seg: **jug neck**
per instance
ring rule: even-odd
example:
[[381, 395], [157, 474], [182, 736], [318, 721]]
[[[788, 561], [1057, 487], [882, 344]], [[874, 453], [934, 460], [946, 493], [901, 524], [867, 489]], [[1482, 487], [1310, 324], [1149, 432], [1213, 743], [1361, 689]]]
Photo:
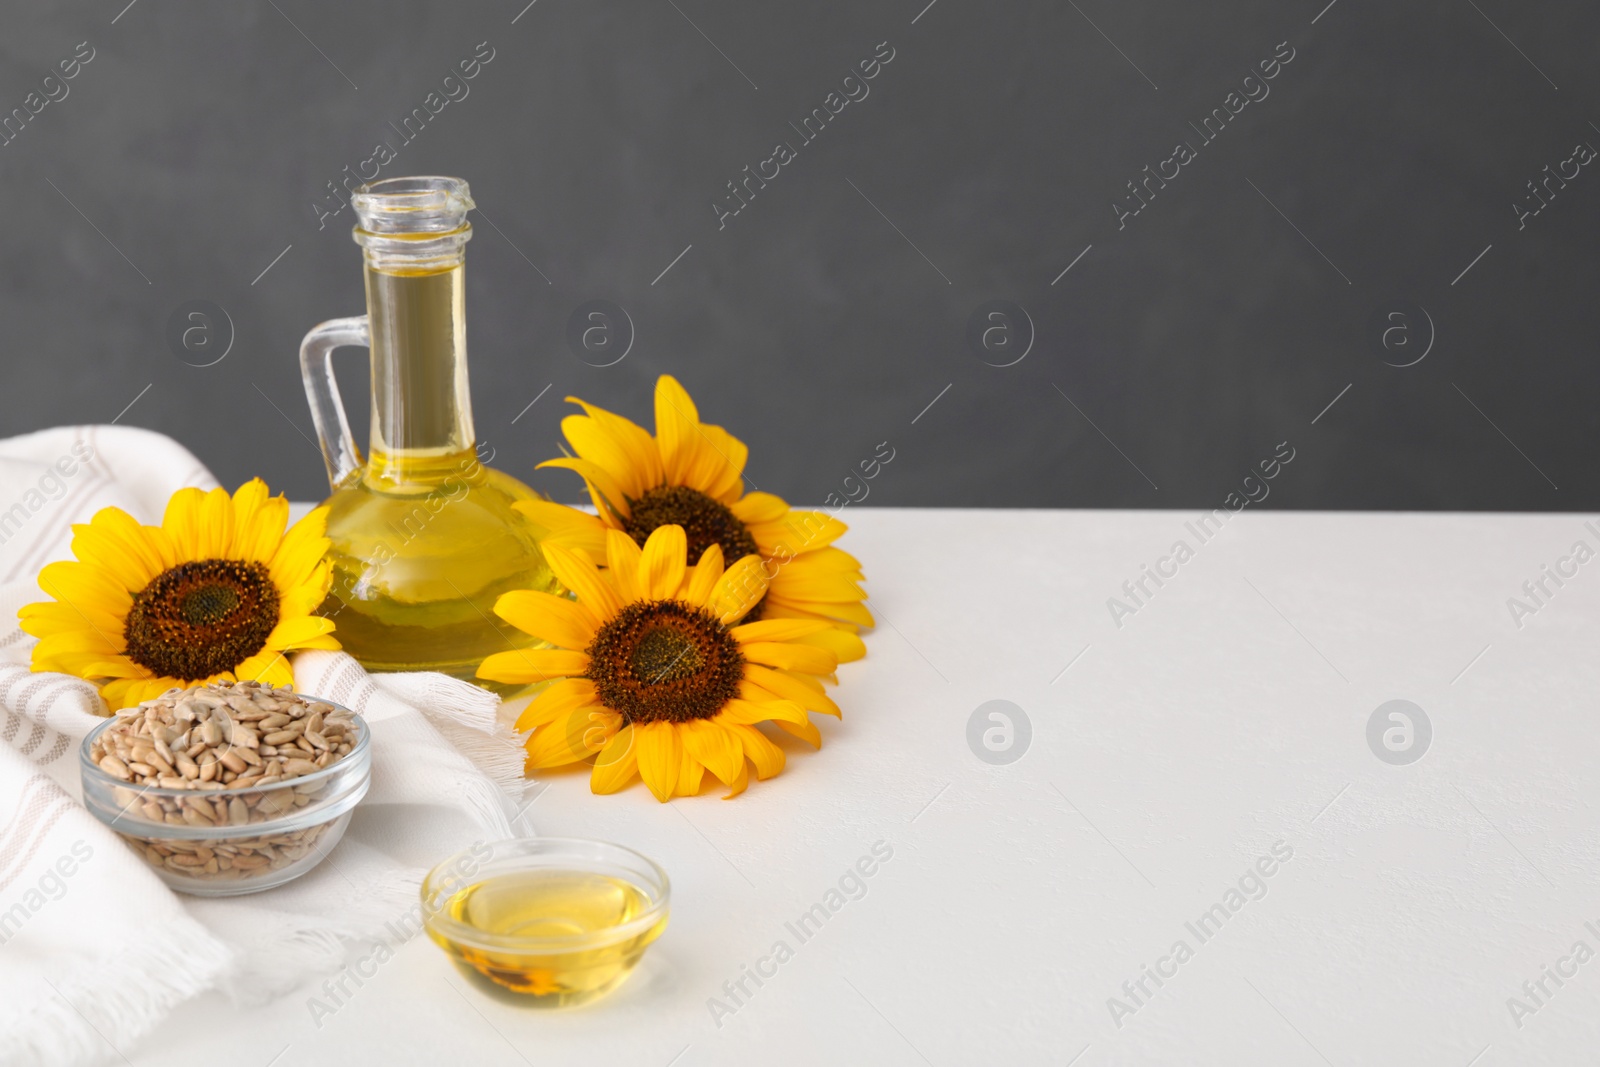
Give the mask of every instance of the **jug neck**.
[[467, 373], [464, 304], [464, 248], [472, 233], [464, 214], [473, 206], [465, 182], [448, 178], [406, 178], [368, 184], [352, 198], [360, 220], [353, 237], [362, 246], [371, 347], [371, 431], [368, 477], [391, 483], [428, 480], [435, 470], [449, 468], [451, 458], [472, 452], [475, 442]]

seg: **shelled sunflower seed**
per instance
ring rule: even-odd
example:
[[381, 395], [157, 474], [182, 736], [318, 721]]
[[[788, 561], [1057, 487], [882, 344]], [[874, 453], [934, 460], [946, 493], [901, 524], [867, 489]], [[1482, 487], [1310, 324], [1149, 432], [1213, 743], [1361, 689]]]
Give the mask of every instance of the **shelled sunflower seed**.
[[225, 683], [171, 691], [118, 714], [117, 721], [97, 738], [89, 755], [104, 772], [131, 784], [200, 790], [241, 789], [312, 774], [351, 752], [355, 739], [351, 712], [326, 703], [305, 699], [287, 687], [277, 688], [255, 682]]
[[[352, 712], [298, 695], [289, 688], [251, 682], [223, 683], [167, 692], [126, 711], [91, 744], [90, 757], [104, 772], [129, 784], [113, 788], [113, 796], [126, 815], [149, 822], [198, 827], [243, 827], [279, 819], [322, 798], [328, 783], [288, 784], [337, 762], [351, 752], [357, 739]], [[328, 827], [326, 823], [294, 831], [254, 837], [189, 840], [136, 835], [119, 830], [124, 838], [154, 866], [191, 878], [242, 879], [278, 870], [305, 857]], [[152, 786], [194, 794], [178, 797], [140, 790]]]

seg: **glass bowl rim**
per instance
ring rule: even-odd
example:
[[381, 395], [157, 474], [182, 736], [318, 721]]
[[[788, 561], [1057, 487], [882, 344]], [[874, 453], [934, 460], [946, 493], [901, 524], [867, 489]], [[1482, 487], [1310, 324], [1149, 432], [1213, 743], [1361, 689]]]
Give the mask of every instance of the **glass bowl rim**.
[[512, 858], [515, 872], [542, 868], [593, 873], [612, 873], [597, 871], [593, 858], [563, 866], [526, 862], [540, 853], [528, 853], [530, 847], [557, 846], [545, 854], [561, 854], [575, 846], [587, 849], [612, 850], [642, 863], [654, 885], [643, 884], [645, 879], [630, 875], [624, 879], [637, 888], [651, 892], [651, 906], [626, 923], [582, 934], [551, 937], [524, 937], [490, 934], [445, 915], [441, 907], [430, 907], [430, 891], [437, 875], [462, 857], [472, 854], [477, 845], [456, 851], [433, 866], [424, 877], [419, 890], [425, 930], [437, 930], [451, 942], [493, 952], [550, 953], [602, 947], [634, 937], [655, 925], [670, 911], [671, 883], [666, 871], [657, 862], [634, 848], [601, 839], [557, 836], [542, 836], [527, 838], [507, 838], [484, 843], [492, 851], [508, 847], [519, 851]]

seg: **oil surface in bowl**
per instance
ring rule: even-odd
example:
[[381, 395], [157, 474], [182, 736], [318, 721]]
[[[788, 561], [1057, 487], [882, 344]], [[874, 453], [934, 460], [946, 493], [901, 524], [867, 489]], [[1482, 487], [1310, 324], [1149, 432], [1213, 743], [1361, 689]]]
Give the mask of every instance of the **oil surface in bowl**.
[[[625, 880], [586, 871], [534, 870], [496, 875], [463, 888], [445, 900], [440, 913], [481, 933], [480, 944], [463, 944], [430, 923], [429, 935], [455, 958], [499, 985], [551, 1006], [576, 1005], [611, 991], [634, 967], [648, 945], [660, 935], [668, 920], [665, 912], [652, 924], [618, 941], [606, 937], [608, 932], [633, 921], [651, 909], [652, 901], [645, 891]], [[487, 947], [505, 939], [560, 939], [535, 948]]]

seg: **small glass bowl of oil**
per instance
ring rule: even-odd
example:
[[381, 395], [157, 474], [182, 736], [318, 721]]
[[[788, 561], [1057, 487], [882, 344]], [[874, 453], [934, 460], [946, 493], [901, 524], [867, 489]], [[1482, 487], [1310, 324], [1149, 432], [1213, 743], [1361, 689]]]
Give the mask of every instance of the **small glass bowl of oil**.
[[479, 843], [441, 862], [424, 879], [421, 892], [426, 931], [468, 977], [520, 995], [520, 1002], [541, 1007], [569, 1007], [595, 1000], [622, 984], [667, 925], [670, 894], [669, 878], [658, 865], [640, 853], [615, 844], [580, 839], [538, 838]]

